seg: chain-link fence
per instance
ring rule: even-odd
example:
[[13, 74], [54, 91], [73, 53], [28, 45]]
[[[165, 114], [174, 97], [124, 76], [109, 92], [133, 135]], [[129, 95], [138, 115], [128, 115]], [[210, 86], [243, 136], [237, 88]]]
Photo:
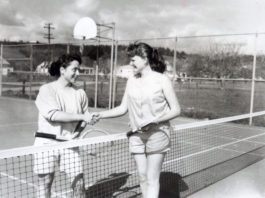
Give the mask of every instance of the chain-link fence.
[[[265, 41], [265, 34], [239, 34], [235, 35], [217, 35], [190, 37], [162, 38], [152, 39], [140, 39], [136, 41], [146, 42], [157, 49], [164, 58], [167, 66], [166, 72], [173, 81], [174, 85], [182, 110], [182, 114], [189, 117], [200, 118], [214, 118], [234, 115], [256, 111], [264, 110], [265, 104], [264, 93], [263, 95], [265, 74], [264, 70], [265, 64], [265, 56], [262, 43]], [[82, 52], [82, 57], [83, 63], [80, 68], [80, 74], [76, 84], [85, 90], [88, 96], [90, 102], [90, 106], [97, 107], [113, 107], [120, 104], [124, 91], [127, 79], [132, 72], [126, 52], [127, 45], [135, 41], [132, 40], [121, 40], [113, 42], [108, 40], [100, 43], [92, 42], [81, 42], [77, 44], [59, 44], [45, 45], [41, 44], [5, 45], [1, 44], [1, 63], [0, 92], [2, 96], [20, 97], [34, 99], [38, 92], [39, 86], [53, 80], [48, 74], [48, 68], [51, 62], [61, 55], [67, 53], [78, 53]]]

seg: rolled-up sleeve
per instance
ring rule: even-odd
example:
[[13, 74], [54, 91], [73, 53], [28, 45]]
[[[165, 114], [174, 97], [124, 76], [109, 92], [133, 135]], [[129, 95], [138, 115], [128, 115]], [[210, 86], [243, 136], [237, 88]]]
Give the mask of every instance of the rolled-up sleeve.
[[56, 95], [55, 90], [50, 87], [46, 85], [43, 85], [40, 89], [37, 97], [35, 103], [39, 111], [40, 115], [41, 115], [46, 119], [50, 121], [53, 121], [53, 117], [56, 112], [60, 110], [58, 103], [56, 99]]

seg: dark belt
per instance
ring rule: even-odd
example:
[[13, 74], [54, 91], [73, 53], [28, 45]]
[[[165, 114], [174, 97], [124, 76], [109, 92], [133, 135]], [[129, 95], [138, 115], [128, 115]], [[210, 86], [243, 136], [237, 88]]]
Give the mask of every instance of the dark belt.
[[43, 133], [39, 132], [36, 132], [35, 135], [35, 137], [39, 137], [44, 138], [56, 140], [56, 135], [52, 134]]
[[142, 128], [138, 130], [133, 132], [134, 131], [130, 131], [126, 133], [126, 134], [128, 138], [134, 134], [141, 133], [143, 133], [149, 130], [149, 129], [158, 125], [158, 123], [151, 123], [147, 124], [147, 125], [142, 127]]

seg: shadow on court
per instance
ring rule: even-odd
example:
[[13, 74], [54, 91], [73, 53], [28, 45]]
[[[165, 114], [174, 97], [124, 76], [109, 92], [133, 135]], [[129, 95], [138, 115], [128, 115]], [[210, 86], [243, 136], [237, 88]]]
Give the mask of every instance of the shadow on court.
[[179, 174], [170, 172], [161, 172], [160, 179], [160, 189], [159, 198], [179, 198], [180, 196], [180, 192], [186, 191], [188, 189], [188, 185], [183, 181], [181, 176]]
[[[130, 190], [132, 189], [126, 188], [122, 189], [121, 187], [125, 185], [130, 175], [125, 172], [121, 172], [123, 173], [115, 173], [108, 176], [108, 177], [98, 181], [92, 186], [89, 187], [86, 191], [86, 198], [98, 198], [125, 197], [137, 197], [138, 193], [133, 191]], [[131, 188], [135, 188], [137, 187], [133, 187]]]
[[[93, 186], [89, 187], [86, 191], [86, 198], [119, 198], [123, 197], [125, 198], [142, 197], [139, 194], [139, 185], [131, 187], [122, 188], [126, 183], [130, 175], [125, 172], [120, 173], [115, 173], [108, 176], [108, 177], [98, 181]], [[170, 172], [162, 172], [160, 176], [160, 191], [159, 198], [180, 198], [180, 192], [187, 190], [188, 188], [187, 184], [182, 180], [182, 178], [179, 174]]]

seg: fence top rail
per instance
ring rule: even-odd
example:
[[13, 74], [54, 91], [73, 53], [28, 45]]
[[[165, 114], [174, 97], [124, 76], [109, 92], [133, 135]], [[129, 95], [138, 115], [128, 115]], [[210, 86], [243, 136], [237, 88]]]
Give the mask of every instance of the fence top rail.
[[[192, 80], [202, 80], [217, 81], [252, 81], [252, 79], [248, 79], [236, 78], [211, 78], [195, 77], [178, 77], [179, 79]], [[254, 81], [261, 82], [265, 82], [265, 80], [263, 79], [254, 79]]]
[[[147, 38], [126, 39], [117, 39], [113, 40], [113, 41], [122, 42], [130, 42], [140, 40], [157, 40], [176, 39], [180, 39], [178, 38], [185, 39], [195, 38], [212, 37], [216, 37], [235, 36], [244, 36], [257, 35], [255, 36], [261, 35], [265, 35], [265, 32], [255, 32], [257, 33], [251, 32], [253, 33], [243, 33], [225, 34], [219, 34], [205, 35], [187, 36], [179, 36], [165, 37]], [[79, 42], [75, 41], [72, 40], [71, 42], [59, 43], [54, 43], [50, 44], [44, 43], [36, 43], [12, 44], [7, 44], [1, 43], [1, 45], [10, 47], [19, 46], [37, 46], [45, 45], [49, 46], [56, 45], [65, 44], [72, 45], [76, 45], [80, 44], [80, 40]], [[90, 43], [97, 44], [98, 41], [92, 40], [88, 40], [81, 43]], [[100, 43], [107, 43], [112, 42], [112, 41], [100, 41]]]
[[217, 37], [234, 36], [241, 36], [258, 35], [265, 35], [265, 32], [260, 32], [258, 33], [241, 33], [235, 34], [237, 33], [233, 34], [221, 34], [205, 35], [189, 36], [182, 36], [166, 37], [149, 38], [127, 39], [121, 39], [117, 41], [129, 41], [146, 40], [160, 40], [181, 38], [182, 39], [191, 38], [195, 38], [212, 37]]

